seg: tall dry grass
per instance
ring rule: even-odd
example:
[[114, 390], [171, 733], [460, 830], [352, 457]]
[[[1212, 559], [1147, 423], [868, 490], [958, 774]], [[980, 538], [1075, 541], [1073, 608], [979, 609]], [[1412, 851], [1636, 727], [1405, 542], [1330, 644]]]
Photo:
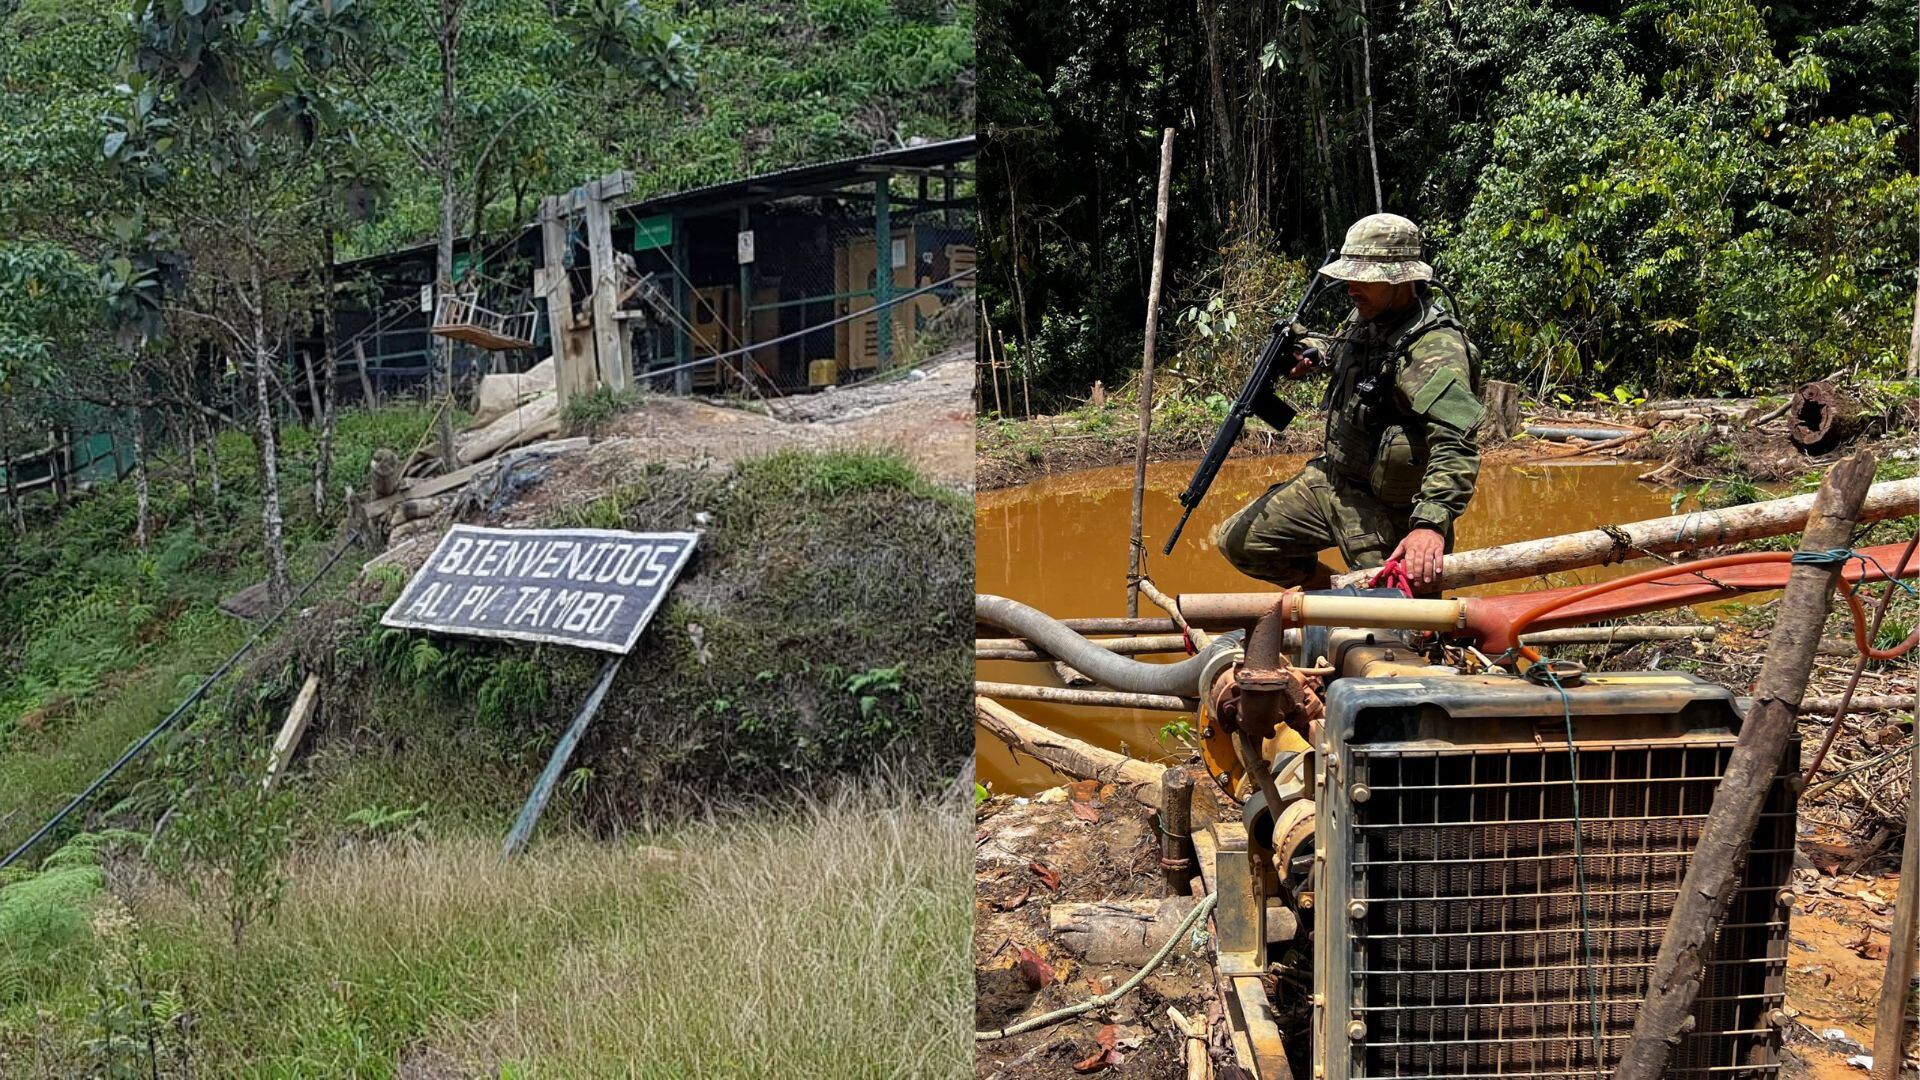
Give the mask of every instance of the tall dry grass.
[[294, 865], [285, 903], [231, 966], [215, 921], [176, 893], [152, 889], [136, 903], [164, 982], [179, 978], [197, 1005], [197, 1057], [220, 1074], [590, 1077], [961, 1077], [971, 1072], [971, 877], [964, 815], [902, 790], [813, 802], [784, 813], [701, 825], [673, 837], [671, 862], [656, 848], [567, 837], [540, 842], [518, 864], [501, 864], [495, 838], [436, 839], [307, 855]]

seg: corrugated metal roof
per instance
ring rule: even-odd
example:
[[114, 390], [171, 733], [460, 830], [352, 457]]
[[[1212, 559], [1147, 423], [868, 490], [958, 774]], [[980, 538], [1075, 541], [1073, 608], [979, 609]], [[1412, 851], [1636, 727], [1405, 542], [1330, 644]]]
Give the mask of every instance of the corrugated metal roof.
[[[823, 186], [843, 177], [850, 186], [869, 170], [877, 167], [924, 168], [958, 163], [975, 156], [976, 136], [966, 136], [822, 162], [799, 165], [680, 191], [628, 199], [614, 204], [614, 212], [630, 218], [705, 203], [729, 202], [759, 194], [771, 199], [783, 197], [782, 191], [796, 194]], [[431, 241], [381, 254], [365, 256], [338, 264], [337, 271], [434, 255], [436, 244]], [[537, 221], [522, 225], [522, 235], [538, 230]], [[464, 234], [454, 241], [457, 250], [469, 242]]]

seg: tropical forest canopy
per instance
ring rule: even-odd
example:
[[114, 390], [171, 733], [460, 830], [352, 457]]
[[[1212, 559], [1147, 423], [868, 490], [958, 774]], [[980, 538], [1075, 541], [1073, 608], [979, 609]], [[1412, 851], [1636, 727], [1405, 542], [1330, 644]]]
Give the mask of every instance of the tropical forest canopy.
[[1515, 0], [1261, 0], [1253, 3], [1084, 0], [987, 1], [980, 20], [983, 229], [989, 248], [983, 285], [990, 320], [1050, 408], [1138, 372], [1151, 258], [1160, 130], [1176, 130], [1161, 353], [1176, 390], [1231, 391], [1276, 312], [1290, 309], [1305, 272], [1355, 219], [1379, 207], [1417, 219], [1487, 358], [1487, 374], [1541, 390], [1732, 394], [1775, 390], [1838, 371], [1896, 377], [1905, 367], [1916, 267], [1915, 22], [1905, 0], [1754, 4], [1746, 0], [1586, 2]]

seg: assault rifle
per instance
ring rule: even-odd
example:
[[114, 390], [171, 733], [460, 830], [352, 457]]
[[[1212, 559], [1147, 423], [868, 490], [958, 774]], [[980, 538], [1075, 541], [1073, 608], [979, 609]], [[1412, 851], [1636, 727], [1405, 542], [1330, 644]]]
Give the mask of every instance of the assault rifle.
[[[1271, 391], [1283, 361], [1291, 365], [1293, 353], [1305, 331], [1301, 319], [1330, 280], [1315, 270], [1292, 315], [1275, 324], [1268, 340], [1259, 353], [1248, 378], [1178, 501], [1185, 509], [1162, 553], [1170, 554], [1194, 509], [1200, 504], [1250, 415], [1260, 418], [1277, 431], [1283, 431], [1293, 420], [1297, 411]], [[1337, 256], [1337, 250], [1329, 250], [1322, 266], [1332, 263]]]

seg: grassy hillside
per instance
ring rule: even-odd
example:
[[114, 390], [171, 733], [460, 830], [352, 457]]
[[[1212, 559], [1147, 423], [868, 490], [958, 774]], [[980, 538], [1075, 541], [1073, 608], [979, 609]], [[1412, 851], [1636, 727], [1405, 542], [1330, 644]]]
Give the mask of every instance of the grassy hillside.
[[[644, 469], [557, 514], [550, 524], [674, 529], [705, 520], [703, 548], [627, 665], [548, 811], [528, 860], [501, 864], [497, 844], [598, 664], [568, 651], [394, 633], [376, 623], [403, 574], [355, 575], [367, 553], [353, 551], [201, 706], [19, 867], [0, 873], [0, 1075], [396, 1075], [423, 1067], [453, 1075], [604, 1076], [645, 1060], [644, 1076], [957, 1076], [965, 1067], [963, 929], [969, 917], [961, 817], [938, 796], [967, 752], [961, 626], [971, 579], [970, 505], [883, 453], [776, 454], [723, 469]], [[32, 526], [0, 564], [0, 848], [10, 849], [179, 701], [252, 631], [215, 605], [262, 574], [250, 446], [233, 435], [221, 442], [219, 499], [206, 461], [156, 463], [153, 542], [132, 547], [133, 484], [110, 485]], [[326, 680], [321, 713], [291, 776], [270, 798], [258, 788], [264, 751], [306, 672]], [[376, 446], [413, 445], [430, 415], [401, 406], [341, 416], [342, 477], [362, 476]], [[297, 580], [304, 580], [342, 540], [308, 505], [289, 507]], [[307, 433], [288, 429], [287, 490], [307, 491]]]

